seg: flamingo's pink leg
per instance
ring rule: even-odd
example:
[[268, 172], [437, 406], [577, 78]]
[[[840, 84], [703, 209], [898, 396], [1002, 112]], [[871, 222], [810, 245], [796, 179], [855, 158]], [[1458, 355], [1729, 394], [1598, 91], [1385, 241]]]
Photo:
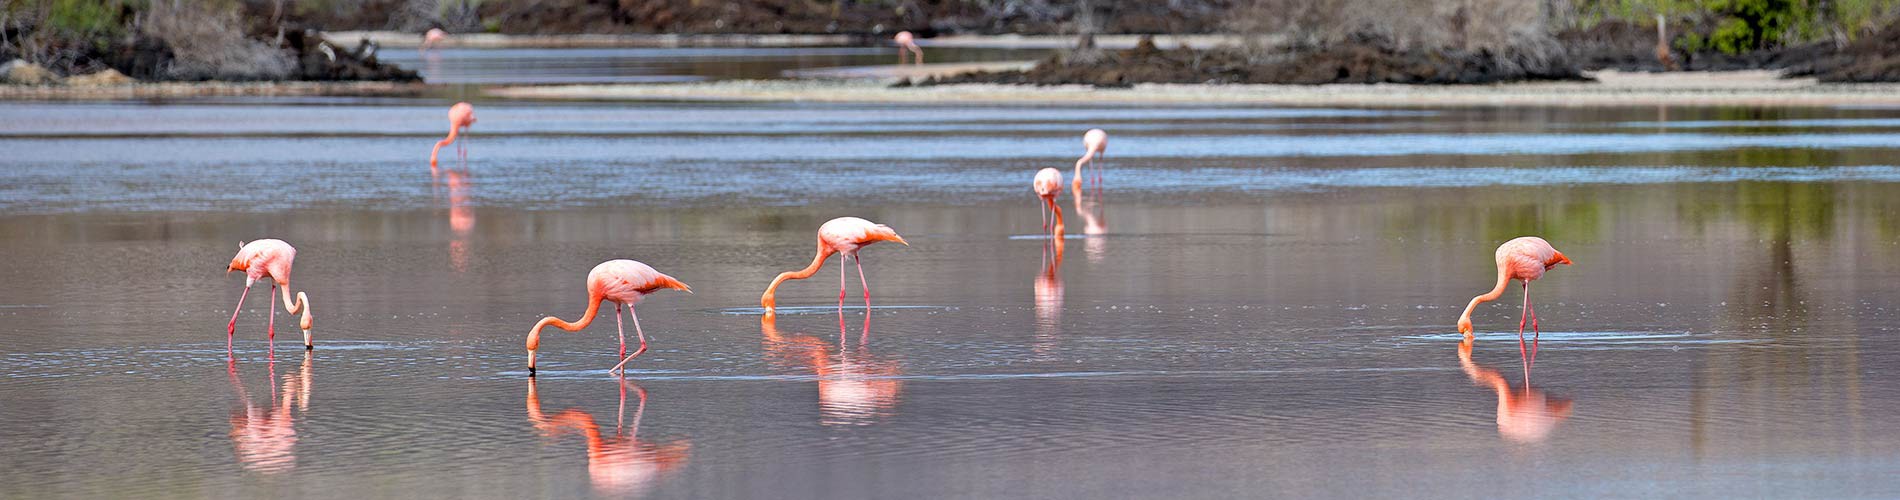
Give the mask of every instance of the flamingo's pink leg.
[[626, 345], [624, 339], [624, 329], [621, 314], [621, 304], [616, 302], [615, 314], [616, 316], [616, 327], [619, 344], [618, 356], [623, 359], [626, 358]]
[[1046, 206], [1046, 202], [1038, 203], [1041, 227], [1044, 231], [1048, 231], [1050, 228], [1048, 211]]
[[1532, 329], [1534, 333], [1530, 352], [1530, 362], [1533, 367], [1537, 356], [1539, 344], [1540, 331], [1538, 323], [1538, 319], [1534, 309], [1534, 305], [1529, 301], [1528, 294], [1528, 285], [1527, 283], [1525, 288], [1526, 296], [1526, 303]]
[[845, 257], [841, 257], [840, 272], [840, 291], [838, 307], [841, 315], [842, 313], [842, 307], [846, 293], [846, 274], [847, 268], [842, 267], [842, 261]]
[[1520, 350], [1521, 362], [1524, 367], [1527, 384], [1528, 383], [1529, 373], [1529, 357], [1524, 340], [1522, 337], [1522, 332], [1528, 318], [1529, 305], [1528, 290], [1528, 281], [1524, 281], [1522, 287], [1525, 295], [1523, 307], [1521, 308], [1520, 325], [1518, 331], [1518, 338], [1520, 346]]
[[250, 287], [248, 283], [241, 294], [240, 299], [235, 307], [230, 321], [227, 326], [227, 343], [229, 348], [230, 341], [230, 337], [234, 336], [235, 326], [235, 322], [248, 293]]
[[865, 312], [867, 319], [871, 311], [871, 297], [868, 288], [868, 282], [865, 278], [861, 263], [861, 257], [857, 257], [853, 259], [859, 272], [861, 281], [861, 287], [864, 293], [865, 303]]
[[[637, 311], [632, 305], [627, 306], [628, 316], [631, 317], [636, 328], [636, 332], [639, 342], [639, 348], [630, 355], [624, 356], [620, 363], [610, 370], [624, 373], [624, 365], [633, 359], [638, 357], [648, 349], [647, 343], [637, 317]], [[618, 313], [616, 313], [617, 321], [618, 323]]]
[[273, 279], [272, 287], [270, 293], [270, 305], [268, 314], [269, 320], [267, 330], [267, 336], [269, 340], [270, 353], [274, 355], [274, 320], [276, 292], [276, 285]]

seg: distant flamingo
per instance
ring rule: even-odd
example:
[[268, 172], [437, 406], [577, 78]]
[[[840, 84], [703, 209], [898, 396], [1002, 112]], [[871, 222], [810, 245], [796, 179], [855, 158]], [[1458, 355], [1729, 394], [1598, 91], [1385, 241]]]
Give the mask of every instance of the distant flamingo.
[[1496, 421], [1500, 434], [1513, 441], [1531, 443], [1544, 441], [1556, 426], [1571, 415], [1573, 402], [1567, 399], [1551, 397], [1539, 390], [1532, 388], [1527, 380], [1521, 392], [1511, 387], [1508, 381], [1496, 370], [1477, 365], [1472, 359], [1473, 342], [1468, 340], [1460, 343], [1459, 353], [1461, 368], [1474, 383], [1491, 389], [1498, 399]]
[[[536, 371], [536, 354], [542, 329], [551, 325], [569, 332], [582, 330], [593, 322], [603, 300], [615, 302], [616, 325], [619, 338], [619, 355], [622, 359], [611, 371], [621, 371], [625, 363], [647, 351], [647, 343], [633, 307], [647, 294], [662, 289], [674, 289], [692, 293], [687, 285], [644, 264], [633, 260], [617, 259], [603, 262], [592, 269], [587, 277], [588, 305], [578, 323], [565, 321], [553, 316], [544, 317], [534, 326], [526, 340], [530, 376]], [[622, 305], [626, 305], [628, 315], [632, 317], [640, 343], [639, 350], [627, 356], [620, 310]]]
[[272, 291], [269, 312], [270, 320], [268, 334], [274, 352], [274, 315], [277, 289], [281, 287], [288, 314], [301, 314], [300, 325], [307, 351], [313, 347], [311, 334], [312, 316], [306, 294], [298, 291], [295, 302], [291, 300], [289, 281], [296, 250], [284, 241], [275, 239], [260, 239], [247, 244], [240, 242], [238, 252], [228, 265], [227, 274], [232, 271], [244, 271], [246, 275], [246, 286], [227, 326], [227, 351], [229, 351], [235, 330], [235, 321], [251, 286], [260, 278], [272, 277]]
[[[552, 437], [568, 432], [577, 432], [586, 439], [590, 482], [597, 490], [636, 497], [653, 486], [660, 477], [685, 465], [690, 455], [691, 443], [685, 440], [657, 443], [639, 440], [638, 434], [647, 399], [647, 391], [621, 378], [620, 399], [613, 436], [607, 436], [592, 415], [579, 409], [568, 409], [552, 416], [544, 414], [538, 397], [536, 380], [530, 378], [525, 408], [529, 420], [543, 435]], [[630, 432], [624, 429], [624, 413], [627, 389], [631, 385], [639, 397]]]
[[[1572, 261], [1542, 238], [1526, 236], [1507, 241], [1496, 250], [1495, 259], [1498, 270], [1497, 283], [1493, 290], [1473, 298], [1458, 320], [1457, 328], [1469, 340], [1473, 338], [1472, 312], [1479, 304], [1497, 299], [1503, 294], [1508, 282], [1514, 280], [1520, 281], [1525, 295], [1518, 334], [1521, 356], [1524, 360], [1527, 378], [1530, 364], [1534, 358], [1538, 329], [1535, 313], [1529, 298], [1528, 283], [1539, 278], [1548, 270], [1560, 264], [1569, 265]], [[1535, 334], [1530, 354], [1526, 354], [1522, 331], [1527, 318]]]
[[[1083, 180], [1083, 167], [1091, 163], [1100, 161], [1105, 154], [1108, 139], [1105, 131], [1098, 129], [1091, 129], [1084, 134], [1085, 153], [1075, 164], [1074, 178], [1072, 182], [1075, 186], [1080, 186]], [[1093, 182], [1099, 186], [1102, 182], [1102, 165], [1096, 164], [1094, 169]]]
[[[472, 106], [465, 102], [459, 102], [451, 107], [448, 115], [451, 129], [447, 137], [436, 144], [431, 155], [431, 166], [433, 170], [437, 165], [437, 157], [441, 148], [455, 142], [458, 134], [476, 122]], [[462, 160], [466, 161], [466, 149], [461, 145], [457, 145], [457, 153]]]
[[1674, 71], [1679, 69], [1676, 61], [1671, 52], [1666, 35], [1666, 20], [1665, 16], [1661, 14], [1656, 14], [1658, 38], [1655, 49], [1655, 55], [1658, 60], [1663, 66], [1665, 71]]
[[425, 33], [423, 41], [419, 48], [419, 52], [426, 52], [434, 46], [445, 43], [448, 36], [446, 32], [438, 28], [432, 28]]
[[[806, 269], [781, 273], [772, 282], [761, 298], [761, 303], [767, 317], [775, 315], [775, 291], [780, 284], [789, 279], [806, 279], [815, 274], [822, 266], [827, 258], [834, 253], [842, 254], [846, 258], [852, 259], [858, 268], [864, 293], [867, 316], [871, 305], [868, 283], [864, 276], [858, 252], [861, 247], [880, 241], [893, 241], [908, 246], [907, 242], [890, 227], [854, 217], [840, 217], [827, 222], [818, 229], [816, 257]], [[841, 262], [839, 306], [841, 312], [845, 293], [845, 270]]]
[[1055, 201], [1061, 190], [1060, 182], [1061, 178], [1060, 171], [1054, 168], [1042, 168], [1035, 176], [1032, 183], [1032, 189], [1044, 202], [1042, 225], [1044, 230], [1051, 230], [1052, 238], [1061, 239], [1063, 234], [1063, 224], [1062, 211]]
[[898, 45], [899, 51], [899, 66], [905, 63], [907, 51], [915, 54], [915, 64], [919, 65], [923, 64], [923, 53], [920, 47], [915, 43], [913, 34], [908, 31], [900, 31], [894, 37], [894, 42]]

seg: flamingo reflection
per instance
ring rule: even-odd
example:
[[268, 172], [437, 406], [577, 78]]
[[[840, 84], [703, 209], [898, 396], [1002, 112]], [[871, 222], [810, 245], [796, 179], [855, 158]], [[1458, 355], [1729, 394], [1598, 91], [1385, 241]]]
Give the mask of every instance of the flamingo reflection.
[[1039, 357], [1047, 356], [1054, 348], [1059, 335], [1061, 314], [1063, 303], [1063, 283], [1058, 271], [1062, 263], [1064, 242], [1060, 239], [1055, 239], [1045, 245], [1042, 271], [1038, 274], [1033, 283], [1036, 317], [1036, 337], [1031, 350]]
[[476, 218], [467, 201], [469, 174], [464, 170], [450, 168], [445, 170], [441, 180], [448, 192], [449, 223], [454, 236], [450, 243], [450, 267], [456, 272], [466, 272], [468, 260], [468, 246], [469, 236], [476, 223]]
[[1473, 341], [1465, 340], [1460, 343], [1459, 356], [1461, 368], [1475, 384], [1493, 389], [1498, 399], [1497, 414], [1496, 418], [1500, 434], [1509, 440], [1526, 443], [1543, 442], [1556, 426], [1571, 415], [1573, 402], [1567, 399], [1552, 397], [1529, 386], [1528, 381], [1521, 390], [1514, 389], [1498, 370], [1479, 366], [1472, 359]]
[[[691, 450], [691, 443], [685, 439], [657, 443], [640, 441], [637, 436], [647, 397], [645, 389], [620, 377], [619, 405], [613, 436], [604, 436], [594, 416], [577, 408], [565, 410], [550, 417], [543, 412], [538, 397], [536, 380], [531, 377], [528, 382], [526, 409], [528, 419], [543, 436], [556, 437], [568, 432], [575, 432], [587, 438], [588, 472], [592, 486], [598, 491], [637, 496], [652, 488], [662, 476], [685, 465]], [[630, 431], [623, 433], [626, 398], [629, 387], [636, 392], [638, 400]]]
[[294, 425], [297, 412], [307, 414], [311, 390], [312, 354], [307, 350], [298, 374], [284, 376], [281, 389], [276, 386], [275, 361], [269, 363], [268, 371], [271, 383], [270, 403], [262, 406], [254, 405], [237, 372], [235, 360], [227, 361], [228, 374], [244, 408], [232, 412], [230, 436], [239, 462], [245, 469], [265, 473], [278, 473], [294, 468], [296, 460], [294, 447], [299, 440]]
[[766, 317], [761, 320], [765, 349], [769, 360], [775, 364], [808, 369], [817, 376], [821, 425], [869, 425], [881, 419], [895, 415], [903, 385], [901, 366], [895, 362], [880, 359], [872, 353], [861, 339], [856, 347], [845, 348], [842, 329], [837, 358], [832, 357], [829, 343], [815, 336], [800, 334], [784, 335], [780, 333], [773, 318]]
[[1072, 186], [1075, 211], [1083, 220], [1083, 233], [1086, 237], [1084, 250], [1089, 262], [1100, 262], [1105, 255], [1106, 238], [1102, 237], [1107, 233], [1104, 207], [1105, 195], [1099, 190], [1092, 194], [1078, 186]]

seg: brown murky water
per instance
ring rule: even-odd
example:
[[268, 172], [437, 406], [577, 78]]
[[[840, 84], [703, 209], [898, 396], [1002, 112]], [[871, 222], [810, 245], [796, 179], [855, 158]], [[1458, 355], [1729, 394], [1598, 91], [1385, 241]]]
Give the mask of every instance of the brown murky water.
[[[1897, 497], [1900, 489], [1900, 246], [1900, 110], [1436, 110], [1420, 112], [1227, 108], [1043, 108], [479, 103], [469, 163], [431, 175], [426, 163], [444, 102], [307, 100], [121, 104], [0, 104], [0, 444], [0, 488], [9, 496], [567, 497], [971, 498], [1234, 497]], [[638, 308], [653, 348], [617, 381], [611, 322], [544, 337], [540, 376], [527, 378], [522, 337], [540, 315], [580, 313], [585, 272], [600, 260], [636, 258], [691, 284], [696, 294], [658, 292]], [[264, 298], [245, 303], [232, 360], [220, 335], [243, 280], [222, 272], [238, 241], [277, 236], [299, 247], [294, 288], [309, 292], [317, 317], [317, 350], [303, 353], [287, 316], [284, 342], [268, 352]], [[873, 246], [863, 253], [876, 312], [863, 316], [855, 282], [841, 316], [828, 273], [783, 288], [779, 320], [761, 324], [757, 296], [774, 274], [806, 264], [816, 226], [844, 214], [893, 225], [913, 246]], [[1528, 383], [1516, 347], [1517, 289], [1478, 311], [1479, 342], [1463, 350], [1452, 325], [1465, 301], [1493, 284], [1491, 251], [1506, 238], [1542, 234], [1574, 260], [1531, 287], [1542, 320], [1541, 349]], [[1028, 183], [1036, 168], [1069, 164], [1090, 126], [1112, 133], [1106, 190], [1083, 200], [1062, 194], [1072, 236], [1058, 265], [1044, 254]]]

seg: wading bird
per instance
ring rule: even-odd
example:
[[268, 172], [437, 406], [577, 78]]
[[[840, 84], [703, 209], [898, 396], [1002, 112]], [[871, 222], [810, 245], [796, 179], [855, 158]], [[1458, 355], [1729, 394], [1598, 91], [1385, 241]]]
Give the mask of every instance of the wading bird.
[[295, 302], [291, 300], [289, 281], [296, 250], [285, 241], [274, 239], [260, 239], [247, 244], [240, 243], [238, 252], [228, 265], [227, 274], [232, 271], [244, 271], [246, 276], [246, 286], [227, 326], [227, 352], [230, 348], [235, 329], [235, 322], [250, 288], [259, 278], [270, 277], [272, 285], [271, 304], [267, 314], [270, 316], [268, 334], [274, 352], [274, 316], [277, 288], [281, 287], [288, 314], [301, 314], [300, 325], [307, 350], [313, 348], [311, 336], [312, 317], [306, 293], [297, 291]]
[[1052, 238], [1061, 239], [1063, 234], [1063, 224], [1062, 211], [1055, 201], [1061, 189], [1060, 185], [1061, 175], [1058, 169], [1052, 168], [1044, 168], [1037, 173], [1032, 182], [1032, 189], [1041, 199], [1043, 203], [1041, 224], [1043, 229], [1051, 231]]
[[[827, 222], [818, 229], [816, 257], [808, 267], [798, 271], [790, 271], [779, 274], [770, 284], [761, 299], [761, 305], [765, 310], [765, 316], [774, 316], [776, 307], [775, 294], [776, 288], [783, 282], [790, 279], [806, 279], [815, 274], [831, 254], [838, 253], [854, 261], [859, 271], [865, 299], [867, 316], [871, 306], [868, 282], [864, 277], [858, 252], [862, 247], [880, 241], [893, 241], [908, 246], [907, 242], [890, 227], [854, 217], [840, 217]], [[839, 308], [841, 312], [845, 293], [845, 270], [841, 262], [840, 271], [840, 283]]]
[[445, 43], [448, 36], [446, 32], [438, 28], [433, 28], [424, 33], [424, 39], [419, 48], [419, 52], [426, 52], [435, 46]]
[[915, 54], [915, 64], [919, 65], [923, 64], [923, 53], [920, 47], [915, 43], [913, 34], [908, 31], [900, 31], [894, 37], [894, 42], [898, 45], [899, 61], [899, 66], [905, 63], [907, 52]]
[[[1524, 296], [1518, 335], [1521, 356], [1524, 360], [1527, 377], [1530, 363], [1534, 358], [1538, 329], [1535, 313], [1529, 298], [1528, 286], [1531, 281], [1538, 279], [1548, 270], [1560, 264], [1569, 265], [1572, 261], [1542, 238], [1526, 236], [1508, 241], [1500, 246], [1494, 254], [1499, 276], [1494, 289], [1472, 299], [1459, 318], [1456, 328], [1469, 340], [1473, 338], [1472, 312], [1479, 304], [1498, 299], [1504, 292], [1509, 281], [1516, 280], [1521, 282]], [[1522, 332], [1527, 319], [1534, 332], [1531, 354], [1526, 355]]]
[[[432, 151], [431, 158], [431, 166], [433, 170], [436, 166], [439, 150], [443, 147], [453, 143], [461, 132], [476, 122], [472, 106], [465, 102], [459, 102], [451, 107], [448, 115], [451, 129], [447, 137], [437, 143]], [[458, 156], [466, 162], [466, 149], [461, 145], [457, 145]]]
[[[640, 262], [624, 259], [617, 259], [604, 262], [594, 267], [587, 276], [588, 306], [578, 322], [568, 322], [553, 316], [543, 317], [532, 329], [526, 340], [530, 376], [536, 371], [536, 354], [542, 329], [551, 325], [569, 332], [582, 330], [593, 322], [603, 300], [614, 302], [621, 362], [609, 371], [620, 371], [626, 363], [647, 350], [647, 343], [633, 307], [646, 295], [661, 289], [674, 289], [692, 293], [687, 285]], [[620, 310], [622, 305], [626, 306], [628, 316], [632, 317], [640, 343], [638, 350], [631, 355], [627, 355]]]
[[[1105, 131], [1098, 129], [1091, 129], [1084, 134], [1085, 153], [1075, 164], [1074, 178], [1071, 182], [1076, 186], [1080, 186], [1083, 180], [1083, 167], [1092, 163], [1099, 162], [1105, 154], [1108, 139]], [[1093, 181], [1098, 187], [1102, 182], [1102, 166], [1095, 163]]]
[[1679, 69], [1678, 65], [1670, 50], [1666, 33], [1666, 18], [1661, 14], [1656, 15], [1658, 37], [1655, 49], [1654, 48], [1656, 58], [1663, 66], [1666, 71], [1674, 71]]

